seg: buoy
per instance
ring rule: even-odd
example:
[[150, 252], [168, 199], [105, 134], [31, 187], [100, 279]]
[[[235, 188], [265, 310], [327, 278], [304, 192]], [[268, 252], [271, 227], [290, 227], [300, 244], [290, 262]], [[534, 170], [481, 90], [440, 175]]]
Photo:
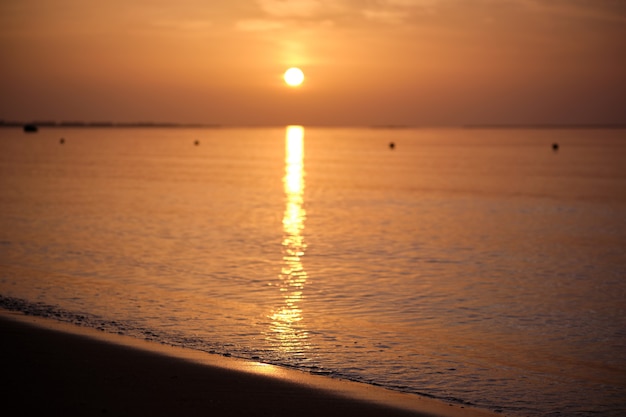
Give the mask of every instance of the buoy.
[[395, 148], [395, 144], [394, 142], [390, 142], [389, 144], [389, 148], [393, 150]]
[[198, 146], [199, 145], [199, 141], [197, 139], [194, 143], [195, 146]]
[[34, 124], [27, 124], [23, 126], [23, 131], [27, 133], [35, 133], [38, 131], [38, 127]]
[[65, 139], [64, 138], [60, 138], [59, 142], [60, 144], [64, 144], [65, 143]]
[[557, 151], [559, 148], [559, 144], [557, 143], [553, 143], [552, 145], [552, 149], [555, 151]]

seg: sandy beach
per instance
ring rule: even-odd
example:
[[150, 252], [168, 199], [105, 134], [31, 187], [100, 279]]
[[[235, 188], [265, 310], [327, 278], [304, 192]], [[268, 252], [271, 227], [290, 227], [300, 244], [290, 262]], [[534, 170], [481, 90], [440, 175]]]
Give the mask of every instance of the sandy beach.
[[294, 416], [426, 416], [475, 417], [492, 415], [483, 411], [412, 395], [395, 392], [368, 385], [308, 374], [299, 371], [139, 340], [124, 336], [107, 334], [91, 329], [7, 311], [0, 311], [1, 354], [4, 377], [3, 406], [17, 411], [16, 415], [145, 416]]

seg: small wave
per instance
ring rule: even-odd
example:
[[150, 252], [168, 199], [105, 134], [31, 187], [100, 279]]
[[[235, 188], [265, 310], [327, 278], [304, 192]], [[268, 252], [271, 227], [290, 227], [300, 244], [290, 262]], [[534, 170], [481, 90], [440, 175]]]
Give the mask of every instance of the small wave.
[[57, 306], [40, 302], [34, 302], [18, 298], [0, 295], [0, 308], [10, 311], [18, 312], [31, 316], [51, 319], [80, 326], [99, 330], [106, 333], [124, 335], [167, 345], [186, 348], [223, 356], [256, 361], [282, 367], [294, 369], [313, 374], [352, 381], [431, 398], [458, 404], [472, 404], [455, 398], [442, 398], [426, 393], [417, 393], [409, 387], [385, 385], [362, 377], [316, 365], [299, 365], [287, 363], [275, 358], [265, 356], [260, 352], [251, 351], [245, 348], [231, 344], [212, 344], [203, 339], [170, 332], [159, 331], [139, 325], [131, 320], [110, 320], [94, 314], [68, 311]]

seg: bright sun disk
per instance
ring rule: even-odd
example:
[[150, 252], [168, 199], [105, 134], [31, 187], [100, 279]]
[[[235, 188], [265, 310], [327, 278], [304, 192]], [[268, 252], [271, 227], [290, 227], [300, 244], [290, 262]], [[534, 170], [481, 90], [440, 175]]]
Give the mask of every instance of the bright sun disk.
[[300, 69], [296, 67], [292, 67], [285, 72], [283, 77], [285, 81], [288, 85], [293, 87], [301, 85], [304, 80], [304, 73]]

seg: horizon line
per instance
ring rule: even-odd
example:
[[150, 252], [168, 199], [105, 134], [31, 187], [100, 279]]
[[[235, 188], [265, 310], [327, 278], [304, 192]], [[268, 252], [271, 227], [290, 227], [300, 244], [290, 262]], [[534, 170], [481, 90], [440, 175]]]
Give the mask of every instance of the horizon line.
[[497, 129], [617, 129], [626, 129], [626, 122], [620, 123], [480, 123], [458, 124], [341, 124], [301, 124], [297, 123], [277, 124], [235, 124], [201, 123], [159, 122], [148, 122], [144, 121], [128, 122], [102, 121], [48, 121], [44, 120], [22, 121], [8, 121], [0, 119], [0, 128], [23, 128], [27, 126], [55, 128], [177, 128], [266, 128], [284, 127], [291, 125], [301, 125], [305, 127], [336, 128], [360, 128], [383, 129], [413, 129], [436, 128]]

